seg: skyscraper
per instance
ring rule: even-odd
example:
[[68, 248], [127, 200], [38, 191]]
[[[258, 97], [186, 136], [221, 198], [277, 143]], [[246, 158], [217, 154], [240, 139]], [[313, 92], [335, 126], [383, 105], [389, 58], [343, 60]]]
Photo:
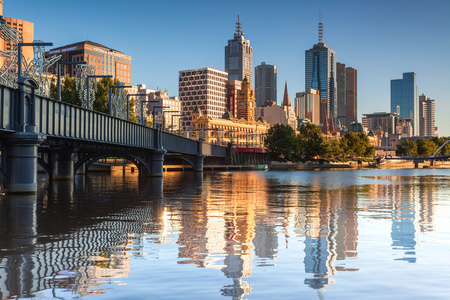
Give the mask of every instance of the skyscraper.
[[323, 24], [320, 17], [319, 28], [319, 42], [310, 49], [305, 51], [305, 91], [311, 88], [319, 91], [321, 100], [321, 114], [320, 112], [321, 123], [324, 124], [325, 115], [328, 118], [333, 117], [335, 125], [336, 124], [338, 112], [337, 110], [336, 71], [336, 52], [328, 48], [328, 45], [323, 42]]
[[352, 123], [357, 121], [357, 70], [351, 67], [347, 67], [345, 70], [345, 124], [347, 127]]
[[419, 108], [418, 91], [418, 87], [416, 83], [416, 74], [413, 72], [409, 72], [407, 73], [403, 73], [403, 79], [399, 79], [391, 80], [391, 112], [397, 112], [400, 118], [407, 119], [411, 119], [413, 126], [413, 135], [417, 135], [419, 132]]
[[255, 84], [256, 104], [258, 108], [264, 106], [265, 102], [271, 100], [277, 102], [277, 67], [273, 65], [265, 64], [267, 63], [263, 62], [255, 68]]
[[234, 35], [234, 39], [228, 40], [228, 44], [225, 48], [225, 70], [228, 74], [228, 80], [242, 80], [247, 77], [248, 82], [252, 85], [252, 67], [252, 48], [250, 45], [250, 41], [244, 38], [244, 33], [241, 26], [240, 20], [240, 16], [238, 14], [238, 21], [236, 24], [236, 32]]
[[435, 123], [435, 101], [426, 96], [427, 95], [422, 94], [419, 98], [419, 136], [436, 136], [435, 131], [436, 130]]

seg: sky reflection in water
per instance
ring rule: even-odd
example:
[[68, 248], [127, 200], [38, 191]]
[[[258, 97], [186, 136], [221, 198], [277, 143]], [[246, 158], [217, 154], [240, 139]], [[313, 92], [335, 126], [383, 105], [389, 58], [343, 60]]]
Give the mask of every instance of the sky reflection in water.
[[188, 173], [167, 173], [164, 178], [139, 181], [136, 174], [91, 175], [87, 178], [77, 177], [75, 183], [61, 182], [50, 184], [43, 178], [38, 196], [2, 196], [0, 222], [0, 298], [25, 297], [47, 298], [170, 299], [343, 299], [353, 298], [386, 299], [446, 298], [450, 289], [447, 284], [450, 278], [446, 256], [450, 246], [449, 170], [353, 170], [348, 171], [294, 172], [225, 172], [200, 174]]

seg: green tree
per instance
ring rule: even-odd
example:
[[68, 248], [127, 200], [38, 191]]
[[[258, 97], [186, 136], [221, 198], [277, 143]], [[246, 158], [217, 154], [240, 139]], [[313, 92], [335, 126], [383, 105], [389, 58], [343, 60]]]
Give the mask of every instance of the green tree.
[[417, 140], [417, 151], [418, 155], [424, 155], [428, 156], [433, 154], [438, 148], [438, 146], [432, 141], [433, 140], [420, 138], [420, 139]]
[[341, 140], [341, 146], [345, 154], [352, 155], [362, 157], [366, 157], [374, 155], [375, 151], [375, 147], [371, 146], [367, 135], [363, 131], [357, 134], [353, 132], [347, 132]]
[[129, 100], [129, 120], [132, 122], [137, 123], [137, 118], [135, 114], [135, 98], [133, 97], [132, 96]]
[[[433, 142], [439, 147], [441, 147], [444, 143], [448, 141], [450, 139], [447, 137], [435, 137], [434, 139], [433, 137]], [[450, 155], [450, 143], [449, 143], [440, 150], [440, 155]]]
[[[78, 91], [76, 89], [76, 81], [73, 77], [72, 79], [68, 74], [66, 74], [63, 81], [61, 85], [61, 101], [72, 104], [80, 106], [82, 104], [81, 103]], [[57, 92], [56, 87], [53, 83], [53, 92], [51, 86], [51, 92], [50, 97], [54, 99], [58, 98], [57, 97]]]
[[[97, 89], [95, 95], [95, 100], [93, 104], [93, 110], [109, 114], [109, 100], [108, 102], [109, 87], [115, 85], [115, 81], [111, 78], [107, 77], [103, 77], [97, 84]], [[117, 84], [117, 79], [116, 82]]]
[[411, 155], [417, 155], [417, 143], [413, 141], [407, 139], [402, 142], [402, 143], [397, 145], [397, 152], [396, 150], [397, 155], [404, 155], [402, 156]]
[[293, 128], [288, 125], [278, 124], [269, 129], [267, 136], [265, 140], [265, 144], [269, 151], [278, 156], [282, 155], [290, 160], [293, 152], [298, 152], [299, 148], [298, 141], [296, 134]]
[[310, 158], [316, 156], [322, 156], [326, 154], [328, 149], [327, 145], [324, 141], [322, 131], [315, 125], [311, 123], [304, 124], [300, 127], [298, 141], [299, 139], [300, 152], [306, 156], [304, 157]]
[[336, 139], [332, 139], [327, 142], [328, 146], [328, 154], [333, 156], [336, 157], [341, 156], [343, 153], [343, 149], [342, 149], [340, 141]]

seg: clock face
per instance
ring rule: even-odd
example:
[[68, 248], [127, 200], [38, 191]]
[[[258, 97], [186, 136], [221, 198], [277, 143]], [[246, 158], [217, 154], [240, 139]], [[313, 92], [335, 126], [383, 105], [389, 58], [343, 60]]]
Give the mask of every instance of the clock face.
[[246, 104], [242, 101], [240, 103], [241, 108], [242, 107]]
[[250, 107], [253, 107], [253, 102], [251, 102], [249, 103]]

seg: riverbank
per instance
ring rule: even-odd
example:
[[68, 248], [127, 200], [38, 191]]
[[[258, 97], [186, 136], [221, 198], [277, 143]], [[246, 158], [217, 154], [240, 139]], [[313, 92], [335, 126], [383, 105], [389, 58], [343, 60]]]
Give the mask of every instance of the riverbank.
[[[389, 160], [391, 161], [386, 161], [379, 164], [364, 162], [359, 163], [357, 162], [339, 162], [341, 163], [325, 162], [321, 163], [315, 162], [295, 162], [282, 162], [272, 161], [269, 167], [270, 170], [309, 170], [332, 169], [355, 169], [368, 168], [391, 169], [413, 169], [417, 167], [413, 161], [395, 160]], [[425, 161], [424, 163], [420, 163], [417, 168], [450, 169], [450, 161], [435, 161], [432, 166], [429, 161]]]

